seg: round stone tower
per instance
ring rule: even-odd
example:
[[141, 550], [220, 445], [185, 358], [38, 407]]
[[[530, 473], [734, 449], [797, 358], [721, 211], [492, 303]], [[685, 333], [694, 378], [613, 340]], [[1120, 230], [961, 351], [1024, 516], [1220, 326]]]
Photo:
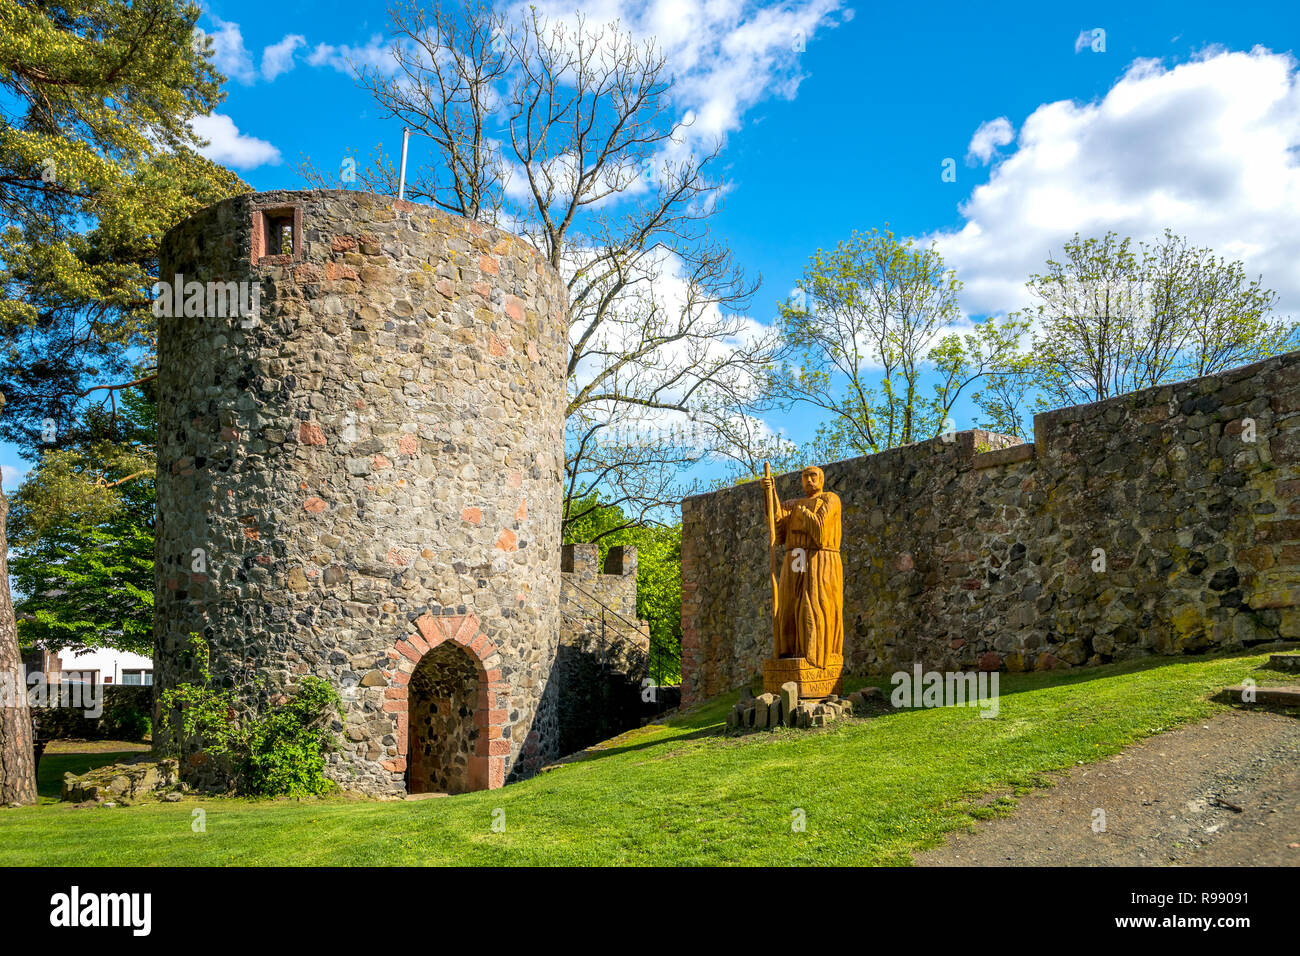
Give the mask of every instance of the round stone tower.
[[349, 190], [247, 194], [209, 207], [169, 232], [162, 243], [160, 285], [155, 291], [159, 380], [155, 655], [159, 687], [170, 687], [193, 668], [185, 652], [191, 633], [207, 639], [214, 675], [262, 704], [291, 692], [304, 674], [325, 678], [340, 690], [346, 710], [328, 772], [347, 789], [384, 793], [483, 789], [526, 775], [555, 754], [557, 717], [548, 681], [558, 642], [560, 520], [566, 333], [564, 284], [532, 246], [510, 234], [422, 206]]

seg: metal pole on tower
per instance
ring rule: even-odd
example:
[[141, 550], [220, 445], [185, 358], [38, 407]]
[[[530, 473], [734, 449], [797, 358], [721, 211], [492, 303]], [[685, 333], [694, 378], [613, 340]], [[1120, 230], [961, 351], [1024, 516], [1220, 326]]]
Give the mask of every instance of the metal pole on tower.
[[403, 134], [399, 178], [398, 201], [404, 200], [404, 190], [408, 148], [410, 132], [410, 128], [403, 128]]

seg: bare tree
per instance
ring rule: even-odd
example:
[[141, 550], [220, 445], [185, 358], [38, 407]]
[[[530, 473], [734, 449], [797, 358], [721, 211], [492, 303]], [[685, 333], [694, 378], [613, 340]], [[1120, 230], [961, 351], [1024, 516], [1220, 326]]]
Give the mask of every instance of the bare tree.
[[[670, 119], [672, 81], [653, 41], [638, 41], [614, 24], [595, 27], [578, 14], [569, 23], [547, 21], [534, 7], [512, 22], [483, 0], [468, 0], [457, 9], [435, 4], [427, 16], [408, 0], [391, 10], [394, 76], [367, 67], [356, 71], [387, 116], [431, 137], [437, 162], [418, 171], [408, 194], [429, 199], [451, 212], [504, 226], [529, 239], [568, 283], [570, 335], [566, 445], [566, 524], [580, 517], [578, 503], [598, 494], [603, 504], [619, 504], [634, 522], [652, 521], [681, 497], [680, 472], [708, 454], [748, 460], [735, 443], [745, 432], [736, 422], [765, 406], [769, 368], [778, 356], [779, 334], [750, 323], [743, 314], [756, 287], [709, 229], [721, 192], [711, 175], [721, 144], [697, 152], [688, 146], [690, 118]], [[358, 179], [365, 188], [394, 192], [392, 164], [381, 155]], [[325, 186], [327, 179], [305, 162], [302, 173], [313, 183]]]
[[[360, 84], [373, 95], [384, 117], [398, 120], [417, 133], [432, 139], [446, 164], [441, 171], [448, 182], [440, 187], [432, 171], [418, 167], [416, 177], [406, 184], [406, 196], [427, 200], [459, 216], [494, 223], [501, 209], [504, 167], [490, 128], [493, 114], [500, 108], [500, 86], [506, 79], [509, 66], [503, 18], [482, 0], [467, 0], [460, 10], [435, 3], [431, 7], [409, 0], [390, 8], [391, 29], [397, 39], [390, 48], [396, 73], [372, 65], [355, 68]], [[370, 184], [396, 193], [397, 177], [390, 164], [380, 159], [369, 173]]]

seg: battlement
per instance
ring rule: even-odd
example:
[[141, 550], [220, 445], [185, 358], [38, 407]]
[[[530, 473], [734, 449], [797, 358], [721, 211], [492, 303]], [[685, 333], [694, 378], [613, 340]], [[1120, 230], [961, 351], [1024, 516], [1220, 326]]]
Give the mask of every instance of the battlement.
[[[561, 551], [561, 571], [565, 573], [584, 574], [596, 574], [599, 561], [599, 545], [594, 543], [563, 544]], [[601, 574], [635, 577], [637, 569], [637, 548], [633, 546], [613, 545], [608, 549]]]
[[649, 675], [650, 626], [637, 618], [637, 549], [633, 546], [611, 545], [599, 570], [599, 547], [596, 543], [564, 544], [561, 550], [560, 599], [560, 641], [552, 677], [562, 704], [559, 711], [559, 734], [564, 752], [574, 752], [636, 725], [644, 715], [641, 681]]
[[[602, 568], [598, 570], [599, 546], [593, 543], [563, 544], [561, 551], [561, 613], [570, 619], [581, 618], [598, 621], [604, 609], [608, 626], [616, 626], [625, 632], [637, 620], [636, 607], [637, 550], [635, 546], [614, 545], [609, 548]], [[565, 634], [574, 633], [570, 627]]]

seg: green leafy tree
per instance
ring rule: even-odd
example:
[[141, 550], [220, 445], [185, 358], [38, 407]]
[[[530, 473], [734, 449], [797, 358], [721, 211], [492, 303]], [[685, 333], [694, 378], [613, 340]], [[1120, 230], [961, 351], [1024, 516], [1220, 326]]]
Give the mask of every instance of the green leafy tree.
[[83, 438], [70, 446], [46, 451], [15, 494], [10, 541], [16, 552], [12, 562], [13, 581], [22, 597], [17, 604], [19, 643], [54, 650], [107, 646], [149, 655], [152, 645], [154, 534], [154, 449], [156, 441], [156, 412], [149, 386], [123, 393], [122, 411], [115, 423], [102, 409], [90, 408]]
[[[1000, 325], [988, 320], [966, 335], [944, 332], [958, 317], [960, 283], [934, 247], [918, 248], [911, 239], [899, 240], [889, 231], [857, 233], [830, 252], [820, 250], [812, 257], [793, 297], [779, 306], [782, 331], [797, 359], [784, 367], [777, 386], [789, 403], [806, 402], [829, 414], [808, 449], [821, 460], [870, 453], [936, 436], [950, 424], [951, 412], [961, 394], [980, 378], [1004, 373], [1024, 325], [1013, 317]], [[927, 391], [922, 378], [937, 373], [937, 383]]]
[[1033, 439], [1031, 402], [1037, 370], [1032, 354], [1013, 352], [1001, 358], [998, 368], [999, 374], [989, 376], [983, 380], [980, 388], [972, 393], [971, 398], [981, 415], [976, 422], [977, 427], [1029, 441]]
[[[15, 442], [33, 459], [38, 447], [70, 442], [85, 419], [81, 406], [88, 398], [105, 396], [111, 419], [126, 378], [149, 378], [154, 328], [148, 295], [157, 278], [157, 246], [166, 229], [196, 209], [248, 188], [234, 174], [200, 157], [190, 119], [211, 112], [219, 102], [221, 77], [211, 63], [211, 41], [195, 41], [199, 6], [170, 0], [44, 2], [40, 0], [0, 0], [0, 345], [0, 390], [7, 402], [0, 424], [0, 438]], [[35, 801], [29, 720], [25, 707], [8, 707], [0, 718], [0, 800]], [[0, 667], [17, 666], [16, 634], [6, 575], [0, 573]], [[0, 513], [8, 507], [0, 494]]]
[[1046, 408], [1092, 402], [1166, 382], [1207, 375], [1293, 349], [1297, 344], [1297, 323], [1270, 317], [1277, 294], [1262, 287], [1262, 276], [1249, 281], [1241, 261], [1230, 262], [1166, 230], [1160, 241], [1139, 244], [1110, 232], [1100, 238], [1074, 238], [1065, 244], [1061, 259], [1049, 257], [1045, 272], [1031, 276], [1026, 287], [1035, 301], [1034, 370], [1033, 385], [1041, 392], [1040, 404]]
[[0, 388], [8, 401], [0, 436], [30, 450], [69, 438], [80, 418], [79, 402], [106, 395], [108, 404], [154, 348], [155, 325], [149, 301], [157, 275], [157, 245], [168, 228], [203, 206], [248, 189], [236, 175], [198, 155], [189, 120], [214, 109], [220, 101], [220, 76], [210, 62], [211, 43], [195, 39], [198, 6], [173, 0], [147, 0], [133, 4], [89, 0], [67, 4], [0, 2], [0, 152], [0, 328], [9, 346], [0, 356]]

